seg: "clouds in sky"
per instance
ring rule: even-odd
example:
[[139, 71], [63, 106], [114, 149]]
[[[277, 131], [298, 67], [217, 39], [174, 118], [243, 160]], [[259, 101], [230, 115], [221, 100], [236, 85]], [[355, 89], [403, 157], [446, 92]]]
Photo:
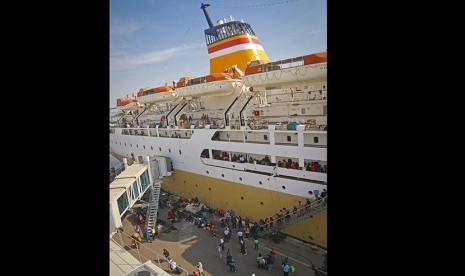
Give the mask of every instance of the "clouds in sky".
[[142, 26], [143, 25], [135, 20], [113, 20], [110, 26], [110, 35], [112, 36], [121, 37], [130, 36], [140, 30]]
[[197, 44], [184, 45], [170, 48], [162, 50], [149, 52], [140, 54], [130, 54], [126, 52], [122, 52], [116, 53], [111, 55], [110, 60], [110, 67], [111, 71], [115, 71], [135, 68], [135, 67], [147, 64], [155, 63], [165, 61], [171, 57], [178, 56], [185, 54], [189, 51], [193, 49], [200, 48], [205, 48], [205, 43], [195, 43]]

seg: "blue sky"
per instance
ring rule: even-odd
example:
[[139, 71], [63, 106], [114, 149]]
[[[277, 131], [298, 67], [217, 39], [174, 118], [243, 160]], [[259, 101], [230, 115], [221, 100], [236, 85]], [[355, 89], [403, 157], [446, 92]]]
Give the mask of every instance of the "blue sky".
[[265, 50], [272, 61], [320, 51], [327, 49], [327, 0], [321, 0], [174, 0], [110, 0], [110, 107], [116, 107], [116, 99], [139, 91], [142, 86], [159, 86], [185, 76], [197, 77], [209, 74], [209, 60], [203, 30], [209, 27], [200, 6], [202, 2], [211, 4], [207, 9], [214, 25], [218, 20], [231, 15], [237, 20], [242, 19], [250, 24]]

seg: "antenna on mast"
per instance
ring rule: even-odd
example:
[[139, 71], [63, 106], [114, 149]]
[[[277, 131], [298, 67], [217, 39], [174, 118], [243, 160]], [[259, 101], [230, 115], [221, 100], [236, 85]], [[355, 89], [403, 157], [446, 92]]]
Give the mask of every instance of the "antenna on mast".
[[206, 10], [206, 8], [210, 6], [210, 4], [207, 4], [201, 3], [201, 7], [200, 7], [203, 11], [210, 28], [212, 28], [214, 26]]

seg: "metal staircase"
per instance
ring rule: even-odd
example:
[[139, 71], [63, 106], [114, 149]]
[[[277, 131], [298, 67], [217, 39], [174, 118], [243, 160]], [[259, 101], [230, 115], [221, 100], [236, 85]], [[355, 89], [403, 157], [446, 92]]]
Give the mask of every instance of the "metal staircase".
[[159, 204], [160, 190], [162, 181], [158, 179], [155, 179], [152, 185], [152, 190], [150, 202], [148, 207], [147, 216], [147, 225], [145, 225], [149, 228], [155, 227], [156, 225], [158, 208]]
[[290, 214], [291, 218], [286, 221], [284, 217], [277, 219], [274, 218], [273, 226], [271, 229], [269, 223], [264, 225], [263, 226], [263, 231], [259, 231], [258, 236], [264, 236], [271, 233], [275, 233], [281, 230], [286, 227], [296, 223], [304, 220], [322, 211], [327, 209], [327, 203], [326, 198], [314, 202], [309, 205], [311, 206], [306, 206], [297, 210], [297, 216], [296, 218], [290, 209]]

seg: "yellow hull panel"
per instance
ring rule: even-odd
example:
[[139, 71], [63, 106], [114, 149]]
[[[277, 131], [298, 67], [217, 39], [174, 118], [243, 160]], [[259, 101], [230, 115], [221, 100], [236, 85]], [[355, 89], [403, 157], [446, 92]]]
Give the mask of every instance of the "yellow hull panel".
[[[212, 208], [233, 209], [237, 216], [247, 217], [253, 221], [257, 221], [261, 218], [269, 217], [277, 213], [282, 207], [291, 208], [297, 206], [299, 201], [305, 202], [305, 198], [258, 188], [246, 185], [178, 170], [174, 170], [172, 176], [163, 178], [162, 188], [166, 191], [187, 198], [192, 198], [197, 196], [201, 202]], [[303, 240], [321, 245], [326, 247], [327, 241], [327, 212], [324, 210], [310, 218], [285, 228], [282, 232], [286, 233]]]

